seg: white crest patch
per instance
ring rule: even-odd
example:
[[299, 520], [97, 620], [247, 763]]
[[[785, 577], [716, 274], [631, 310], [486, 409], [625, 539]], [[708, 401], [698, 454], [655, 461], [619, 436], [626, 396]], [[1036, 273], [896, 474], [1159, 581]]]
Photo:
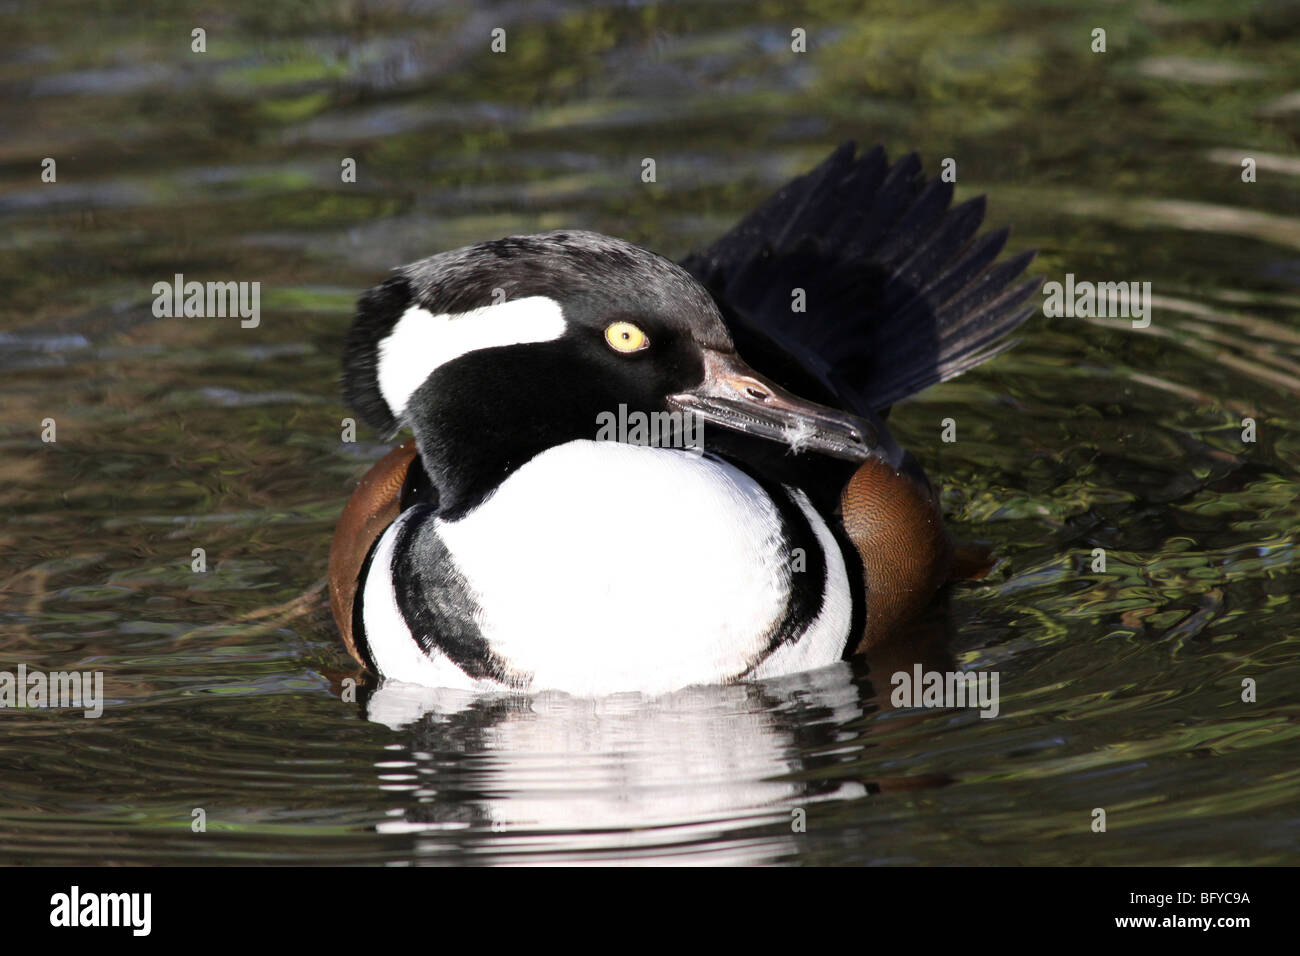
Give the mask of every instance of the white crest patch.
[[566, 324], [560, 304], [545, 296], [531, 296], [460, 313], [435, 315], [420, 306], [411, 306], [399, 319], [388, 336], [379, 342], [377, 358], [377, 379], [380, 392], [395, 417], [401, 417], [412, 395], [438, 367], [470, 352], [512, 345], [556, 340], [565, 333]]

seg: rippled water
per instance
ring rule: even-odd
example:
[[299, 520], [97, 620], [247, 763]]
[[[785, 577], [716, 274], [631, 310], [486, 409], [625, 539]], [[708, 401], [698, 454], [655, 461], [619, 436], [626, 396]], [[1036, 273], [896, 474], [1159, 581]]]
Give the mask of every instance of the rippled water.
[[[0, 861], [140, 863], [638, 860], [836, 863], [1294, 863], [1300, 841], [1296, 494], [1300, 463], [1300, 88], [1297, 8], [1268, 2], [1108, 5], [1091, 12], [1052, 2], [948, 4], [896, 0], [870, 8], [814, 3], [796, 16], [739, 3], [584, 7], [554, 3], [459, 11], [431, 3], [228, 3], [221, 15], [13, 3], [0, 12], [0, 309], [0, 669], [102, 670], [108, 703], [100, 720], [61, 710], [0, 710]], [[1038, 248], [1037, 273], [1153, 283], [1153, 322], [1034, 318], [1013, 353], [895, 410], [896, 431], [939, 482], [957, 535], [995, 548], [994, 572], [953, 592], [923, 649], [756, 686], [694, 689], [660, 699], [472, 698], [369, 685], [353, 703], [341, 691], [352, 670], [330, 623], [322, 589], [332, 525], [354, 482], [385, 449], [374, 435], [340, 441], [339, 348], [355, 297], [393, 265], [483, 238], [568, 226], [612, 232], [677, 257], [707, 242], [775, 186], [849, 137], [958, 162], [959, 197], [988, 193], [993, 224], [1015, 223], [1012, 248]], [[892, 709], [884, 676], [912, 661], [1000, 674], [1001, 712]], [[262, 282], [262, 320], [153, 318], [151, 286], [180, 272], [190, 279]], [[658, 183], [639, 182], [644, 156], [657, 158]], [[808, 30], [808, 53], [790, 53], [792, 28]], [[189, 52], [192, 28], [207, 29], [207, 53]], [[358, 161], [357, 183], [339, 182], [343, 157]], [[1108, 52], [1090, 52], [1092, 28], [1108, 30]], [[496, 26], [507, 29], [507, 54], [488, 51]], [[57, 183], [40, 182], [43, 158], [57, 160]], [[957, 420], [958, 442], [939, 441], [945, 417]], [[1257, 182], [1240, 181], [1245, 155], [1257, 160]], [[1108, 811], [1108, 833], [1090, 831], [1096, 807]], [[207, 573], [191, 571], [192, 548], [206, 549]], [[1241, 442], [1244, 417], [1257, 421], [1257, 442]], [[1258, 701], [1241, 701], [1243, 678], [1257, 681]], [[57, 443], [40, 440], [44, 418], [56, 420]], [[191, 832], [194, 809], [206, 811], [207, 833]]]

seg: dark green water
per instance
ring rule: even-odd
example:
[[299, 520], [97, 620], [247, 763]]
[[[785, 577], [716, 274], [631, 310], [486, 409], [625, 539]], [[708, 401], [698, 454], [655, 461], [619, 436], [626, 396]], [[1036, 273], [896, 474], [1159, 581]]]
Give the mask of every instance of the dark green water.
[[[1300, 7], [1273, 2], [947, 4], [901, 0], [861, 4], [516, 5], [459, 10], [432, 3], [236, 3], [196, 16], [182, 4], [10, 3], [0, 22], [0, 669], [102, 670], [108, 703], [97, 721], [68, 710], [0, 710], [0, 863], [483, 862], [629, 858], [711, 862], [1156, 864], [1295, 862], [1300, 841], [1300, 614], [1297, 610], [1297, 483], [1300, 478]], [[987, 192], [993, 225], [1014, 223], [1012, 249], [1039, 248], [1035, 271], [1051, 279], [1152, 282], [1153, 322], [1033, 318], [1012, 354], [895, 410], [896, 431], [940, 483], [957, 534], [993, 545], [1000, 561], [987, 580], [957, 588], [947, 610], [950, 656], [960, 667], [1000, 673], [1001, 715], [881, 707], [879, 669], [847, 665], [761, 687], [704, 688], [661, 699], [478, 701], [432, 716], [398, 694], [344, 703], [337, 682], [348, 670], [320, 591], [333, 523], [355, 481], [385, 448], [372, 433], [340, 442], [339, 349], [354, 299], [391, 266], [480, 239], [568, 226], [606, 231], [677, 257], [707, 242], [772, 189], [847, 138], [957, 161], [959, 198]], [[151, 287], [178, 272], [196, 280], [260, 281], [262, 320], [153, 317]], [[808, 53], [790, 52], [792, 28], [808, 30]], [[192, 28], [207, 29], [207, 53], [189, 52]], [[507, 53], [489, 52], [492, 28], [507, 29]], [[657, 183], [640, 182], [641, 158], [657, 159]], [[357, 183], [340, 183], [342, 158], [358, 161]], [[1241, 156], [1256, 158], [1257, 182], [1241, 182]], [[939, 421], [956, 419], [958, 442], [940, 442]], [[1107, 53], [1090, 52], [1092, 28], [1107, 29]], [[1107, 810], [1107, 833], [1091, 832], [1093, 808]], [[57, 160], [57, 182], [41, 182], [43, 158]], [[1242, 443], [1242, 418], [1257, 421], [1257, 442]], [[208, 571], [191, 572], [191, 549], [202, 547]], [[44, 418], [57, 421], [57, 442], [41, 442]], [[1242, 702], [1242, 679], [1257, 681], [1257, 701]], [[207, 833], [191, 832], [194, 809], [206, 811]], [[1107, 570], [1090, 569], [1095, 547], [1107, 549]]]

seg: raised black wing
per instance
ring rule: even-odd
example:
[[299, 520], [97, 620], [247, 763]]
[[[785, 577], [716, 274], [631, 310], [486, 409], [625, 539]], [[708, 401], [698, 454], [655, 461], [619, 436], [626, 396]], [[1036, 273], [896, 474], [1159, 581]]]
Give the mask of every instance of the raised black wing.
[[[787, 184], [709, 248], [686, 258], [681, 264], [710, 290], [723, 312], [741, 354], [753, 367], [798, 394], [863, 414], [869, 411], [885, 414], [894, 402], [969, 369], [1015, 344], [1006, 337], [1035, 310], [1025, 302], [1039, 288], [1039, 279], [1014, 284], [1035, 254], [1029, 251], [995, 263], [1009, 233], [1006, 228], [976, 238], [985, 211], [983, 196], [949, 209], [954, 187], [938, 178], [925, 182], [915, 153], [890, 166], [880, 146], [858, 157], [852, 142], [843, 145], [817, 168]], [[804, 290], [806, 312], [794, 311], [796, 289]]]

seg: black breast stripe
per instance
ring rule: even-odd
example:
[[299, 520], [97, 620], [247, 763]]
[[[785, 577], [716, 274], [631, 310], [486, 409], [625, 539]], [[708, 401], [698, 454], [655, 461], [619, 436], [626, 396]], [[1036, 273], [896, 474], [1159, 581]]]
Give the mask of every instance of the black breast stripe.
[[792, 570], [785, 613], [769, 634], [766, 645], [751, 663], [746, 673], [754, 669], [781, 646], [798, 640], [820, 613], [825, 603], [829, 580], [828, 561], [821, 543], [803, 510], [783, 485], [755, 474], [750, 474], [769, 497], [781, 518], [783, 554]]
[[532, 675], [515, 672], [504, 659], [493, 650], [473, 618], [478, 603], [463, 575], [457, 569], [450, 553], [436, 533], [433, 523], [435, 508], [422, 503], [410, 509], [409, 518], [394, 542], [393, 585], [398, 608], [424, 654], [443, 653], [471, 678], [497, 681], [512, 687], [525, 687]]
[[383, 538], [381, 534], [376, 536], [368, 551], [358, 574], [358, 582], [352, 608], [352, 634], [355, 647], [365, 667], [375, 674], [381, 673], [375, 664], [372, 652], [367, 638], [364, 621], [364, 595], [369, 574], [371, 573], [374, 554]]
[[866, 620], [867, 600], [867, 591], [864, 585], [865, 578], [861, 556], [844, 527], [841, 519], [827, 521], [831, 534], [837, 543], [844, 561], [852, 608], [850, 625], [847, 639], [842, 654], [842, 659], [850, 659], [855, 652], [859, 636], [862, 635]]

